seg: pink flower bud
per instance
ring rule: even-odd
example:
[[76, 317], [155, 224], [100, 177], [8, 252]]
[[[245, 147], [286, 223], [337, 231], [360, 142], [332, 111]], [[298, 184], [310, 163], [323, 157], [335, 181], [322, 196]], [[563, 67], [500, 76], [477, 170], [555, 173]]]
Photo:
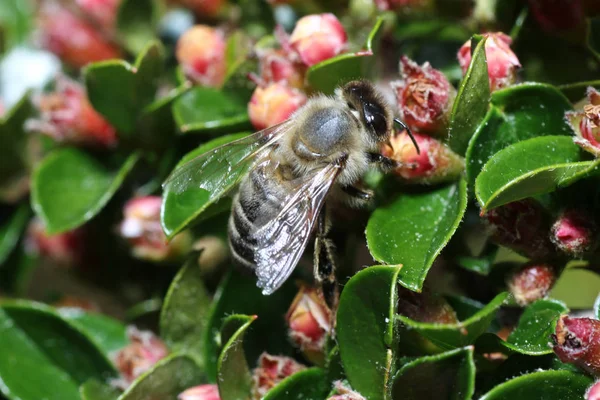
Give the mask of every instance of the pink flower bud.
[[509, 277], [507, 282], [507, 286], [509, 290], [513, 295], [517, 303], [523, 307], [545, 297], [556, 282], [556, 269], [552, 265], [541, 263], [529, 263], [520, 268]]
[[189, 231], [185, 231], [177, 235], [169, 243], [162, 229], [160, 222], [161, 196], [148, 196], [134, 198], [128, 201], [124, 208], [124, 218], [119, 227], [119, 234], [126, 239], [131, 247], [131, 252], [134, 257], [145, 260], [152, 261], [166, 261], [179, 258], [184, 255], [190, 250], [192, 243], [191, 235]]
[[127, 334], [130, 344], [117, 352], [113, 357], [113, 361], [121, 376], [120, 380], [113, 382], [115, 386], [125, 389], [137, 378], [149, 369], [160, 360], [167, 356], [169, 352], [165, 344], [159, 338], [149, 331], [141, 331], [133, 326], [128, 326], [127, 330]]
[[593, 375], [600, 375], [600, 321], [588, 318], [571, 318], [567, 316], [562, 316], [557, 322], [555, 334], [552, 337], [554, 344], [553, 350], [561, 361], [567, 363], [571, 363]]
[[394, 173], [409, 183], [425, 183], [430, 184], [453, 180], [463, 172], [464, 168], [464, 162], [462, 158], [453, 152], [445, 145], [439, 141], [428, 136], [416, 133], [412, 133], [420, 149], [420, 154], [417, 150], [406, 132], [401, 132], [393, 135], [390, 139], [390, 144], [383, 144], [381, 151], [382, 155], [390, 158], [400, 163], [400, 166], [395, 169]]
[[339, 381], [334, 381], [334, 388], [333, 393], [335, 393], [326, 399], [329, 400], [366, 400], [366, 398], [359, 393], [353, 390], [352, 389], [347, 382]]
[[85, 239], [83, 229], [78, 229], [58, 234], [49, 235], [42, 221], [37, 217], [32, 219], [28, 227], [25, 242], [25, 248], [28, 253], [41, 256], [55, 263], [66, 266], [72, 266], [82, 261]]
[[600, 400], [600, 381], [596, 381], [586, 392], [585, 396], [585, 400]]
[[110, 30], [114, 28], [116, 20], [118, 8], [122, 0], [76, 0], [77, 5], [87, 14], [92, 17], [96, 21], [102, 25], [105, 29]]
[[40, 12], [39, 24], [41, 45], [72, 66], [77, 68], [82, 67], [91, 62], [101, 61], [120, 57], [120, 50], [109, 42], [105, 36], [88, 23], [80, 19], [61, 5], [55, 2], [44, 2]]
[[[516, 79], [516, 70], [521, 67], [520, 63], [517, 57], [510, 47], [512, 40], [509, 36], [501, 32], [489, 33], [485, 34], [486, 38], [485, 50], [487, 63], [490, 87], [492, 91], [508, 86], [514, 83]], [[460, 49], [458, 53], [458, 60], [464, 74], [467, 70], [471, 61], [471, 42], [469, 39]]]
[[57, 80], [54, 92], [40, 97], [37, 102], [41, 117], [37, 120], [29, 120], [26, 125], [28, 130], [36, 131], [51, 137], [56, 141], [70, 143], [103, 147], [112, 147], [116, 145], [117, 141], [116, 131], [92, 106], [89, 101], [84, 87], [80, 84], [61, 75]]
[[491, 210], [482, 216], [487, 219], [491, 229], [492, 238], [496, 243], [510, 248], [532, 259], [543, 259], [554, 253], [553, 246], [548, 237], [548, 233], [550, 229], [549, 216], [539, 203], [532, 199], [524, 199], [501, 206]]
[[542, 29], [548, 33], [557, 33], [572, 30], [584, 24], [585, 20], [585, 16], [583, 4], [581, 0], [571, 0], [567, 2], [563, 0], [528, 0], [529, 8], [534, 18]]
[[262, 399], [268, 391], [284, 379], [306, 368], [305, 366], [288, 357], [282, 356], [274, 356], [266, 353], [262, 353], [258, 360], [257, 367], [253, 372], [253, 383], [252, 398], [256, 400]]
[[264, 129], [284, 121], [307, 101], [306, 95], [300, 91], [282, 84], [272, 83], [263, 88], [259, 86], [255, 90], [248, 105], [248, 111], [250, 119], [254, 127], [258, 130]]
[[202, 385], [196, 386], [188, 389], [178, 395], [177, 400], [220, 400], [218, 388], [217, 384], [204, 384]]
[[597, 244], [596, 239], [597, 227], [592, 217], [581, 210], [569, 209], [562, 213], [552, 226], [551, 233], [551, 240], [559, 249], [568, 254], [575, 256], [581, 255], [583, 253], [592, 250], [591, 247]]
[[402, 80], [390, 83], [395, 92], [400, 114], [404, 122], [412, 129], [424, 132], [433, 133], [445, 132], [449, 121], [449, 115], [456, 92], [444, 75], [439, 71], [433, 68], [426, 62], [422, 67], [405, 56], [400, 58], [400, 72]]
[[219, 30], [206, 25], [196, 25], [184, 33], [178, 40], [176, 51], [176, 57], [181, 66], [184, 73], [188, 78], [194, 82], [205, 86], [218, 87], [222, 84], [225, 78], [226, 70], [225, 51], [226, 45], [223, 33]]
[[290, 45], [305, 65], [310, 66], [333, 57], [339, 54], [345, 49], [347, 41], [347, 36], [343, 27], [337, 18], [333, 14], [328, 13], [324, 14], [315, 14], [306, 16], [298, 20], [290, 38]]
[[266, 83], [278, 83], [285, 84], [293, 88], [302, 89], [304, 85], [304, 77], [305, 69], [303, 65], [295, 62], [288, 57], [283, 50], [266, 49], [258, 52], [258, 56], [260, 61], [260, 72], [262, 81]]
[[590, 86], [587, 91], [588, 104], [584, 106], [582, 111], [574, 112], [567, 112], [565, 116], [576, 135], [574, 142], [587, 151], [598, 157], [600, 156], [600, 92]]

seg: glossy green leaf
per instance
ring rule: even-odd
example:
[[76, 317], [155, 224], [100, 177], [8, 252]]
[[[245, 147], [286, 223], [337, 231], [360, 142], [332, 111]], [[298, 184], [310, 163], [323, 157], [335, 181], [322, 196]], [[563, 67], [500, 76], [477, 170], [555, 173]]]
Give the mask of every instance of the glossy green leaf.
[[160, 316], [160, 330], [162, 338], [172, 350], [188, 351], [200, 357], [202, 340], [206, 326], [206, 320], [211, 300], [203, 282], [200, 267], [195, 256], [191, 256], [189, 261], [185, 264], [173, 280], [164, 301]]
[[251, 128], [247, 111], [248, 98], [232, 91], [197, 86], [182, 96], [174, 102], [173, 109], [174, 118], [179, 128], [182, 133], [199, 133], [208, 134], [234, 132]]
[[32, 186], [32, 206], [36, 213], [43, 221], [49, 234], [59, 233], [76, 228], [93, 218], [104, 207], [121, 185], [126, 177], [132, 170], [139, 157], [137, 153], [130, 155], [117, 171], [110, 171], [84, 152], [73, 148], [65, 148], [57, 150], [45, 157], [34, 172]]
[[402, 366], [394, 379], [392, 389], [392, 399], [417, 400], [430, 398], [443, 399], [469, 400], [473, 397], [475, 382], [475, 366], [472, 346], [435, 355], [418, 358]]
[[118, 400], [137, 400], [160, 399], [175, 399], [178, 394], [191, 387], [204, 383], [203, 371], [190, 356], [182, 354], [174, 354], [158, 362], [148, 371], [140, 377], [120, 396]]
[[545, 400], [549, 399], [572, 400], [581, 400], [584, 396], [586, 390], [593, 383], [593, 379], [583, 374], [569, 371], [542, 371], [520, 376], [510, 380], [496, 387], [480, 398], [480, 400]]
[[345, 53], [321, 62], [310, 67], [307, 72], [307, 81], [312, 88], [326, 94], [332, 94], [335, 88], [354, 79], [368, 77], [373, 68], [374, 54], [377, 52], [384, 22], [384, 17], [379, 17], [368, 36], [363, 50], [352, 53]]
[[249, 399], [252, 387], [252, 375], [245, 356], [243, 346], [244, 336], [249, 326], [256, 318], [256, 316], [236, 315], [230, 315], [224, 322], [221, 331], [221, 341], [224, 345], [219, 356], [217, 366], [217, 381], [221, 400], [240, 400]]
[[0, 392], [10, 399], [31, 400], [47, 399], [66, 400], [79, 400], [79, 385], [92, 378], [102, 380], [115, 374], [113, 367], [87, 336], [61, 318], [49, 308], [35, 303], [18, 302], [0, 304], [0, 382]]
[[[170, 238], [192, 224], [199, 221], [203, 216], [200, 215], [219, 199], [211, 198], [210, 194], [204, 189], [191, 187], [182, 193], [177, 193], [171, 190], [166, 186], [163, 195], [163, 199], [161, 211], [161, 224], [166, 235]], [[196, 157], [206, 152], [219, 146], [244, 137], [246, 133], [239, 133], [220, 137], [210, 141], [200, 146], [183, 157], [175, 169]]]
[[102, 383], [95, 379], [91, 379], [80, 386], [79, 391], [81, 396], [81, 400], [116, 400], [120, 394], [119, 390], [116, 389], [106, 384]]
[[458, 90], [457, 96], [454, 101], [450, 121], [448, 144], [453, 151], [461, 155], [465, 154], [470, 139], [485, 116], [488, 106], [490, 95], [490, 91], [486, 56], [485, 51], [485, 38], [479, 41], [473, 52], [471, 62]]
[[33, 17], [35, 10], [33, 2], [20, 0], [4, 0], [0, 5], [0, 25], [3, 31], [2, 44], [5, 51], [19, 43], [26, 40], [33, 24]]
[[156, 38], [155, 32], [157, 15], [157, 4], [155, 0], [124, 0], [120, 2], [117, 14], [116, 27], [120, 38], [124, 43], [127, 49], [132, 52], [137, 54], [138, 52], [142, 51], [148, 42]]
[[392, 265], [402, 265], [399, 277], [401, 284], [409, 289], [419, 291], [433, 262], [455, 232], [465, 212], [467, 200], [466, 182], [462, 180], [458, 182], [444, 186], [436, 187], [430, 191], [417, 193], [402, 193], [390, 203], [375, 210], [369, 220], [366, 231], [367, 243], [372, 256], [379, 262]]
[[2, 226], [0, 226], [0, 266], [6, 261], [18, 242], [20, 237], [23, 232], [31, 214], [28, 204], [24, 204], [15, 210], [13, 214], [7, 222]]
[[483, 210], [492, 208], [521, 199], [550, 192], [558, 188], [572, 183], [599, 170], [600, 163], [596, 161], [583, 161], [583, 153], [578, 146], [574, 144], [571, 137], [561, 136], [544, 136], [523, 141], [512, 145], [495, 154], [483, 168], [475, 183], [475, 195]]
[[572, 109], [571, 105], [565, 97], [555, 88], [549, 85], [534, 83], [526, 83], [495, 91], [491, 97], [491, 107], [486, 116], [471, 139], [466, 154], [467, 175], [469, 186], [473, 186], [477, 176], [483, 167], [494, 154], [506, 147], [517, 142], [540, 136], [557, 135], [572, 136], [572, 131], [564, 119], [564, 113]]
[[393, 374], [394, 363], [393, 342], [395, 338], [393, 321], [397, 299], [397, 280], [402, 268], [389, 266], [373, 266], [360, 271], [349, 280], [341, 293], [337, 317], [337, 338], [341, 360], [347, 377], [352, 387], [366, 397], [373, 400], [389, 398], [389, 388]]
[[120, 134], [129, 135], [135, 130], [139, 116], [143, 109], [154, 101], [163, 67], [163, 49], [159, 42], [152, 42], [140, 53], [133, 65], [121, 60], [113, 60], [95, 63], [91, 64], [84, 69], [84, 77], [89, 99], [94, 108], [108, 120], [112, 125], [116, 127]]
[[457, 263], [463, 268], [470, 271], [477, 273], [481, 275], [487, 275], [491, 272], [495, 258], [498, 253], [499, 247], [491, 242], [486, 245], [486, 246], [482, 252], [478, 257], [462, 256], [457, 258]]
[[310, 368], [296, 373], [285, 379], [269, 391], [263, 398], [263, 400], [276, 400], [299, 399], [309, 399], [314, 400], [325, 399], [330, 389], [329, 385], [326, 379], [325, 371], [319, 368]]
[[433, 343], [443, 349], [451, 349], [473, 344], [479, 336], [487, 330], [495, 317], [498, 310], [505, 302], [509, 294], [505, 292], [498, 295], [486, 305], [472, 315], [456, 324], [439, 324], [418, 322], [402, 315], [397, 315], [396, 319], [406, 328], [416, 332], [428, 339]]

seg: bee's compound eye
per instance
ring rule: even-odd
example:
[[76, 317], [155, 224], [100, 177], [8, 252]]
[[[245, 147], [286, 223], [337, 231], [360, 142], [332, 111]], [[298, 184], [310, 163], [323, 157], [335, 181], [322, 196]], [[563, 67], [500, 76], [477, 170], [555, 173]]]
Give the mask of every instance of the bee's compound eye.
[[364, 118], [367, 125], [372, 128], [375, 134], [379, 136], [382, 136], [386, 134], [388, 129], [386, 117], [383, 109], [379, 106], [373, 103], [364, 103], [363, 108]]

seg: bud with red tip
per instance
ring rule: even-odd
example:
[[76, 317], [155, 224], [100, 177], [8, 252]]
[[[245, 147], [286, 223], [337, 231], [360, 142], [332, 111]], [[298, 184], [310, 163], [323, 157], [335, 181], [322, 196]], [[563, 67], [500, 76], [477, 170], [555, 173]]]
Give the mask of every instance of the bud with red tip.
[[596, 381], [586, 392], [585, 396], [585, 400], [600, 400], [600, 381]]
[[115, 45], [109, 42], [105, 36], [88, 23], [78, 17], [58, 3], [54, 2], [45, 2], [40, 12], [39, 24], [41, 45], [56, 55], [64, 61], [74, 67], [82, 67], [89, 63], [111, 59], [120, 58], [120, 51]]
[[177, 398], [179, 400], [220, 400], [218, 388], [217, 384], [205, 384], [193, 387], [192, 387], [179, 394]]
[[571, 318], [567, 316], [562, 316], [557, 323], [555, 333], [552, 337], [554, 344], [553, 350], [561, 361], [567, 363], [571, 363], [593, 375], [600, 375], [600, 321], [588, 318]]
[[258, 360], [258, 365], [253, 372], [253, 381], [252, 398], [256, 400], [262, 399], [268, 391], [284, 379], [306, 368], [305, 366], [288, 357], [282, 356], [274, 356], [266, 353], [262, 353]]
[[102, 147], [114, 147], [117, 142], [116, 130], [91, 106], [84, 88], [81, 84], [61, 75], [57, 80], [55, 89], [53, 93], [40, 96], [37, 102], [40, 113], [40, 119], [27, 121], [26, 127], [30, 130], [39, 132], [53, 138], [55, 141]]
[[366, 400], [366, 398], [359, 393], [353, 390], [347, 382], [343, 381], [335, 381], [333, 389], [333, 395], [327, 398], [327, 400]]
[[390, 140], [390, 144], [383, 144], [381, 151], [382, 155], [391, 158], [401, 164], [395, 169], [394, 173], [399, 176], [408, 183], [419, 183], [432, 184], [447, 181], [451, 181], [458, 177], [464, 169], [464, 160], [445, 145], [439, 141], [426, 135], [415, 133], [413, 135], [419, 147], [419, 153], [409, 136], [406, 132], [401, 132], [393, 135]]
[[289, 44], [291, 48], [305, 65], [310, 66], [333, 57], [341, 53], [345, 50], [347, 42], [347, 36], [343, 27], [337, 18], [333, 14], [327, 13], [325, 14], [316, 14], [305, 16], [298, 21], [289, 39]]
[[36, 217], [29, 224], [26, 235], [25, 248], [28, 253], [41, 256], [53, 262], [61, 265], [70, 266], [80, 263], [83, 257], [83, 251], [85, 240], [83, 231], [79, 229], [52, 235], [48, 234], [44, 224], [40, 219]]
[[[486, 39], [485, 48], [490, 87], [492, 91], [511, 85], [516, 81], [516, 70], [521, 67], [519, 60], [510, 47], [512, 40], [509, 36], [501, 32], [495, 33], [489, 33], [485, 34]], [[471, 61], [471, 41], [469, 40], [459, 49], [458, 56], [459, 63], [464, 74], [467, 70]]]
[[581, 210], [569, 209], [563, 212], [552, 226], [551, 231], [551, 240], [559, 249], [566, 253], [574, 256], [578, 256], [585, 252], [592, 250], [592, 246], [596, 246], [597, 227], [592, 217]]
[[183, 71], [187, 78], [194, 82], [205, 86], [214, 87], [218, 87], [223, 83], [226, 73], [226, 67], [225, 52], [226, 44], [223, 32], [218, 29], [205, 25], [196, 25], [184, 33], [178, 40], [176, 51], [176, 57], [181, 66]]
[[113, 357], [113, 361], [120, 374], [121, 379], [112, 383], [116, 386], [124, 389], [138, 377], [148, 370], [160, 360], [167, 356], [169, 352], [165, 344], [155, 335], [149, 331], [141, 331], [132, 325], [127, 328], [127, 334], [130, 344], [117, 352]]
[[160, 220], [161, 196], [147, 196], [134, 198], [128, 201], [124, 208], [124, 218], [119, 227], [119, 234], [126, 239], [131, 247], [131, 252], [134, 257], [145, 260], [152, 261], [167, 261], [179, 258], [184, 255], [191, 249], [192, 241], [191, 235], [189, 231], [185, 231], [177, 235], [169, 243], [161, 227]]
[[576, 135], [574, 139], [575, 143], [598, 158], [600, 155], [600, 93], [592, 87], [588, 87], [587, 94], [588, 104], [585, 105], [582, 111], [574, 112], [567, 112], [565, 116]]
[[513, 295], [517, 303], [523, 307], [545, 297], [556, 282], [557, 276], [557, 271], [555, 267], [546, 263], [538, 263], [532, 262], [521, 267], [508, 278], [507, 282], [507, 286], [509, 290]]
[[285, 84], [293, 88], [302, 89], [304, 85], [304, 76], [305, 70], [304, 66], [290, 59], [283, 50], [267, 49], [258, 51], [258, 57], [260, 61], [260, 73], [262, 81], [266, 83], [278, 83]]
[[390, 83], [394, 90], [402, 119], [411, 129], [429, 133], [436, 133], [445, 132], [449, 121], [449, 117], [452, 105], [456, 92], [445, 76], [439, 71], [433, 68], [427, 62], [421, 66], [403, 55], [400, 60], [400, 72], [402, 80]]
[[554, 254], [554, 248], [548, 237], [548, 233], [550, 229], [549, 215], [539, 203], [531, 198], [509, 203], [491, 210], [482, 215], [489, 223], [493, 240], [498, 244], [508, 247], [532, 259], [544, 259]]
[[117, 14], [119, 6], [122, 0], [76, 0], [77, 5], [81, 8], [81, 10], [103, 26], [106, 30], [112, 30], [115, 25]]
[[307, 102], [307, 96], [302, 92], [298, 90], [279, 83], [273, 83], [263, 87], [259, 86], [255, 90], [248, 105], [248, 111], [251, 123], [258, 130], [264, 129], [284, 121], [291, 116], [291, 114]]

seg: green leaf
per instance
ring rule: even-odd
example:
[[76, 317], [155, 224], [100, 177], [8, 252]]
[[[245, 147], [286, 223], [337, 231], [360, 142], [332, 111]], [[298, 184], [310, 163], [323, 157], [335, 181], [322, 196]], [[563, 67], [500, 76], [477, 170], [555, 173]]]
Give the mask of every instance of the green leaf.
[[81, 400], [116, 400], [118, 397], [120, 392], [116, 389], [112, 387], [102, 383], [95, 379], [90, 379], [80, 386], [79, 391], [81, 396]]
[[488, 106], [490, 95], [490, 91], [485, 46], [486, 41], [484, 37], [477, 45], [472, 55], [471, 63], [459, 88], [456, 99], [454, 101], [450, 121], [448, 144], [453, 151], [464, 156], [470, 139], [485, 116]]
[[156, 26], [158, 6], [155, 0], [123, 0], [119, 6], [117, 14], [116, 27], [119, 37], [123, 41], [126, 48], [133, 53], [137, 53], [143, 50], [148, 42], [156, 39]]
[[210, 298], [205, 287], [197, 257], [193, 255], [181, 269], [172, 282], [165, 298], [160, 316], [160, 330], [162, 338], [172, 350], [189, 352], [201, 358], [201, 345], [206, 326], [207, 316], [210, 305]]
[[112, 197], [131, 171], [139, 158], [137, 153], [130, 155], [117, 171], [110, 171], [101, 165], [93, 158], [81, 151], [73, 148], [64, 148], [57, 150], [45, 157], [34, 172], [32, 186], [32, 206], [38, 216], [42, 219], [49, 234], [54, 234], [74, 229], [88, 221], [98, 214]]
[[[84, 69], [84, 77], [89, 99], [94, 108], [108, 120], [112, 125], [116, 127], [120, 134], [126, 137], [134, 132], [139, 116], [143, 109], [154, 101], [163, 67], [163, 49], [159, 42], [151, 42], [137, 57], [136, 62], [132, 65], [122, 60], [111, 60], [91, 64]], [[130, 0], [130, 4], [135, 2]]]
[[466, 182], [462, 181], [444, 186], [437, 187], [427, 192], [415, 193], [403, 193], [390, 203], [374, 211], [369, 220], [366, 231], [367, 243], [372, 256], [379, 262], [394, 265], [402, 265], [399, 278], [402, 285], [412, 290], [419, 291], [433, 262], [455, 232], [465, 212], [467, 203]]
[[175, 399], [178, 394], [191, 387], [204, 383], [204, 379], [202, 370], [190, 356], [183, 354], [174, 354], [158, 362], [148, 371], [140, 377], [120, 396], [118, 400], [137, 400], [160, 399]]
[[363, 50], [357, 52], [341, 54], [337, 56], [321, 62], [310, 67], [307, 72], [307, 81], [312, 88], [326, 94], [332, 94], [335, 88], [352, 80], [369, 76], [373, 69], [374, 55], [378, 49], [379, 41], [381, 37], [384, 21], [384, 17], [379, 17], [376, 21], [374, 26], [368, 36]]
[[517, 377], [497, 386], [479, 399], [482, 400], [545, 400], [549, 399], [572, 400], [579, 400], [583, 398], [586, 390], [593, 383], [593, 379], [582, 374], [568, 371], [542, 371], [524, 375]]
[[29, 207], [26, 203], [17, 208], [16, 210], [10, 218], [7, 223], [0, 227], [0, 266], [6, 261], [18, 242], [20, 237], [24, 230], [30, 217], [31, 212]]
[[0, 45], [5, 51], [18, 44], [26, 40], [32, 26], [34, 11], [35, 8], [33, 2], [28, 0], [5, 0], [0, 3], [0, 25], [3, 37], [1, 38]]
[[402, 325], [412, 331], [416, 331], [436, 345], [444, 349], [451, 349], [473, 344], [479, 336], [487, 330], [495, 317], [498, 310], [505, 302], [508, 297], [508, 293], [504, 292], [496, 296], [492, 301], [464, 320], [455, 324], [439, 324], [418, 322], [402, 315], [397, 315], [396, 318]]
[[251, 128], [247, 111], [248, 98], [232, 91], [197, 86], [182, 96], [174, 102], [173, 109], [174, 118], [179, 128], [182, 133], [196, 133], [209, 134], [233, 132]]
[[474, 184], [475, 180], [485, 163], [497, 152], [510, 145], [520, 141], [540, 136], [557, 135], [572, 136], [572, 131], [564, 119], [564, 113], [572, 109], [567, 99], [553, 86], [537, 83], [526, 83], [495, 91], [491, 97], [491, 106], [486, 116], [471, 139], [466, 154], [467, 175], [470, 188]]
[[[217, 204], [207, 191], [202, 188], [189, 188], [185, 191], [181, 193], [169, 190], [169, 187], [165, 187], [161, 211], [161, 223], [164, 231], [169, 239], [187, 227], [199, 221], [207, 215], [200, 215], [212, 205]], [[223, 136], [212, 140], [200, 146], [196, 149], [185, 155], [177, 165], [175, 170], [187, 162], [204, 153], [219, 146], [241, 138], [248, 134], [242, 133], [237, 134]], [[227, 202], [221, 205], [227, 205]]]
[[568, 308], [561, 302], [554, 300], [538, 300], [527, 307], [521, 316], [516, 327], [511, 333], [505, 342], [494, 334], [488, 333], [482, 336], [477, 342], [476, 346], [478, 351], [485, 352], [515, 352], [527, 355], [536, 356], [553, 353], [552, 349], [549, 345], [550, 334], [554, 333], [556, 322], [561, 315], [568, 312]]
[[458, 257], [456, 261], [463, 268], [481, 275], [487, 276], [491, 271], [493, 267], [494, 261], [498, 253], [499, 247], [491, 242], [486, 245], [486, 246], [482, 252], [478, 257], [462, 256]]
[[326, 380], [326, 375], [325, 371], [319, 368], [310, 368], [298, 372], [285, 379], [269, 391], [263, 398], [263, 400], [276, 400], [299, 399], [325, 399], [330, 389]]
[[566, 186], [598, 170], [599, 161], [583, 161], [583, 154], [579, 147], [574, 144], [571, 137], [561, 136], [546, 136], [531, 139], [511, 145], [494, 155], [483, 168], [475, 183], [475, 195], [483, 211], [492, 208], [521, 199], [554, 191], [556, 188]]
[[10, 399], [31, 400], [47, 399], [66, 400], [79, 400], [79, 385], [91, 378], [104, 379], [116, 374], [111, 364], [88, 338], [88, 337], [61, 318], [48, 307], [29, 302], [7, 302], [0, 305], [0, 359], [0, 391]]
[[352, 387], [366, 397], [373, 400], [390, 398], [388, 394], [394, 367], [394, 316], [397, 299], [397, 280], [402, 268], [389, 266], [373, 266], [360, 271], [349, 280], [341, 293], [337, 317], [337, 337], [342, 364], [347, 377]]
[[472, 347], [467, 347], [432, 356], [421, 357], [402, 366], [394, 379], [392, 390], [392, 399], [419, 400], [429, 398], [470, 400], [473, 396], [475, 383], [475, 366]]
[[252, 386], [252, 375], [250, 370], [244, 353], [243, 342], [246, 331], [250, 325], [256, 318], [256, 316], [236, 315], [230, 315], [224, 322], [221, 331], [221, 342], [225, 343], [218, 359], [217, 367], [218, 371], [217, 380], [221, 400], [241, 400], [250, 398]]

